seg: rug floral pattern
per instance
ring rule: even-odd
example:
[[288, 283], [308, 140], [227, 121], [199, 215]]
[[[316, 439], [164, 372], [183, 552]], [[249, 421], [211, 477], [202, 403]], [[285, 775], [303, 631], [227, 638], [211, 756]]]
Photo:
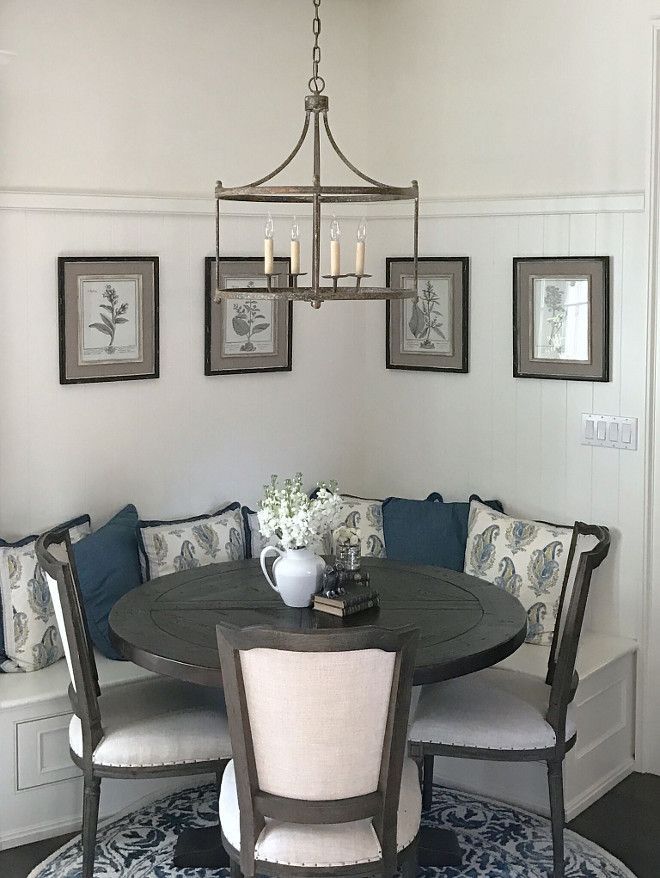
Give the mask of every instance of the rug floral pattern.
[[[461, 867], [420, 867], [417, 874], [423, 878], [550, 878], [552, 874], [552, 850], [549, 821], [514, 807], [466, 793], [435, 786], [433, 808], [423, 816], [425, 825], [448, 825], [457, 832], [465, 860]], [[171, 865], [176, 837], [182, 828], [210, 826], [217, 822], [217, 795], [212, 784], [168, 795], [128, 815], [116, 819], [99, 829], [94, 878], [224, 878], [229, 870], [177, 869]], [[631, 872], [607, 853], [581, 837], [566, 831], [566, 878], [634, 878]], [[30, 873], [29, 878], [79, 878], [81, 866], [81, 849], [79, 839], [75, 839]]]

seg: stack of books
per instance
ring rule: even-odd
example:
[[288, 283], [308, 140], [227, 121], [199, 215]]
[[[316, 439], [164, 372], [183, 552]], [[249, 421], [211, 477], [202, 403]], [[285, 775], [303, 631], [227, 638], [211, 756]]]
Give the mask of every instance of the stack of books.
[[379, 593], [370, 587], [360, 587], [353, 589], [347, 589], [345, 593], [332, 597], [327, 597], [321, 593], [314, 596], [313, 609], [341, 617], [344, 617], [379, 606]]

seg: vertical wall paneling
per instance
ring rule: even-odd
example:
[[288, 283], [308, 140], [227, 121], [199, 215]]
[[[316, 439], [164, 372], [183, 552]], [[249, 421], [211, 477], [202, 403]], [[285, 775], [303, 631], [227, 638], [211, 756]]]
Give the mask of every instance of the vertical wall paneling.
[[[420, 497], [435, 489], [449, 499], [463, 499], [471, 492], [500, 497], [510, 512], [565, 523], [578, 519], [606, 524], [613, 530], [613, 551], [596, 578], [589, 609], [588, 625], [602, 631], [634, 637], [638, 635], [643, 576], [642, 545], [644, 482], [644, 416], [646, 295], [645, 278], [646, 217], [643, 201], [594, 200], [590, 203], [548, 198], [534, 206], [525, 199], [474, 204], [471, 216], [469, 202], [424, 205], [421, 237], [424, 255], [469, 255], [471, 268], [470, 374], [393, 372], [383, 368], [382, 327], [366, 326], [367, 354], [364, 384], [374, 412], [372, 443], [379, 451], [367, 457], [362, 489], [376, 496], [397, 493]], [[512, 260], [514, 256], [610, 255], [612, 272], [611, 350], [613, 379], [608, 383], [512, 378]], [[640, 418], [640, 449], [634, 452], [583, 446], [580, 441], [580, 414], [592, 411]], [[370, 240], [370, 261], [399, 253], [382, 222]], [[400, 220], [388, 224], [402, 235]]]
[[[126, 502], [134, 502], [145, 517], [171, 517], [211, 510], [234, 498], [254, 505], [271, 473], [289, 474], [301, 469], [311, 485], [321, 478], [336, 478], [346, 487], [356, 482], [365, 429], [356, 430], [360, 402], [361, 322], [359, 304], [326, 304], [318, 313], [305, 305], [295, 306], [292, 373], [204, 377], [204, 258], [214, 250], [213, 214], [204, 201], [186, 212], [173, 200], [96, 198], [63, 195], [33, 200], [29, 208], [0, 205], [0, 230], [3, 257], [0, 268], [2, 402], [5, 414], [0, 424], [0, 534], [5, 538], [19, 537], [86, 510], [98, 526]], [[71, 386], [58, 384], [57, 259], [59, 255], [131, 255], [141, 253], [160, 256], [160, 379]], [[233, 215], [226, 220], [226, 253], [258, 256], [263, 217]], [[288, 249], [284, 233], [289, 217], [278, 218], [282, 252]], [[303, 221], [305, 251], [309, 253], [309, 223]]]

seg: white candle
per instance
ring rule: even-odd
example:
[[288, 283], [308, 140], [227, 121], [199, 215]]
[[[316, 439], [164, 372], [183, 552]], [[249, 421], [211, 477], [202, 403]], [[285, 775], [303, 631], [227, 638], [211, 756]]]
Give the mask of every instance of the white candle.
[[296, 217], [294, 216], [291, 228], [291, 244], [290, 248], [291, 266], [291, 274], [300, 274], [300, 232], [298, 223]]
[[336, 277], [341, 274], [341, 270], [340, 265], [341, 261], [340, 254], [340, 247], [341, 229], [336, 217], [333, 217], [330, 229], [330, 257], [331, 267], [330, 272], [331, 276]]
[[269, 213], [264, 226], [264, 274], [269, 275], [274, 274], [274, 244], [273, 240], [274, 230], [274, 224], [271, 214]]
[[357, 231], [356, 255], [355, 262], [355, 274], [359, 276], [364, 275], [365, 261], [366, 235], [366, 221], [363, 217]]

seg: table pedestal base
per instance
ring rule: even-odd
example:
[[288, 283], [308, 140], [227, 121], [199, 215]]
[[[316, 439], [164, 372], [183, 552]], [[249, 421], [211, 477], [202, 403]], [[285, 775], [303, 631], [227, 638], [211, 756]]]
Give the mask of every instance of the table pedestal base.
[[178, 837], [175, 847], [173, 864], [178, 868], [205, 868], [210, 869], [229, 868], [229, 858], [222, 844], [219, 824], [214, 826], [190, 829], [184, 829]]
[[[179, 836], [175, 847], [174, 864], [177, 868], [198, 868], [217, 869], [229, 867], [229, 858], [222, 845], [219, 825], [197, 829], [184, 829]], [[460, 866], [462, 862], [462, 854], [454, 831], [430, 827], [422, 827], [419, 836], [418, 861], [420, 866]]]

